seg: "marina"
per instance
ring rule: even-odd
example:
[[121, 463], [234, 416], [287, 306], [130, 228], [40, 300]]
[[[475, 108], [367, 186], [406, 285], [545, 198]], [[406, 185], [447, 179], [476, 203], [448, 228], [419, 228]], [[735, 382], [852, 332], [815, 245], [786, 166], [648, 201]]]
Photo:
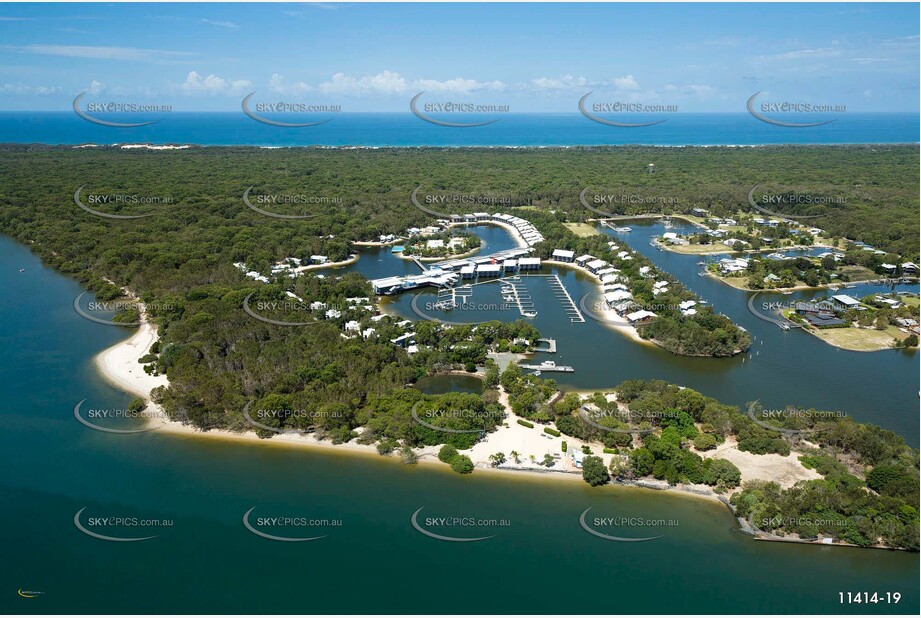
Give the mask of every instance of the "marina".
[[[552, 338], [575, 373], [558, 373], [560, 386], [588, 391], [609, 388], [628, 378], [657, 378], [680, 384], [737, 406], [756, 399], [767, 405], [782, 406], [792, 404], [819, 409], [846, 410], [856, 421], [873, 422], [906, 436], [910, 443], [917, 444], [917, 399], [909, 394], [918, 392], [917, 351], [852, 352], [835, 348], [792, 326], [789, 331], [755, 316], [748, 308], [750, 293], [732, 288], [708, 276], [698, 277], [700, 256], [658, 251], [648, 246], [648, 239], [662, 235], [665, 228], [654, 218], [630, 220], [630, 235], [599, 225], [599, 230], [618, 242], [625, 242], [646, 257], [750, 333], [761, 354], [724, 359], [679, 357], [650, 345], [640, 345], [598, 321], [574, 322], [551, 286], [554, 274], [574, 301], [598, 291], [597, 278], [571, 267], [542, 264], [540, 271], [518, 273], [522, 285], [527, 287], [537, 315], [532, 320], [543, 336]], [[505, 302], [500, 288], [508, 283], [509, 276], [460, 282], [476, 292], [465, 300], [493, 308], [508, 304], [512, 312], [486, 308], [474, 311], [432, 313], [447, 321], [480, 322], [486, 320], [508, 321], [522, 317], [514, 304]], [[365, 248], [359, 262], [333, 271], [358, 271], [370, 279], [396, 273], [418, 275], [418, 268], [410, 262], [391, 256], [388, 249]], [[382, 297], [384, 310], [411, 319], [418, 319], [411, 306], [412, 296], [422, 294], [437, 300], [439, 291], [430, 287]], [[486, 225], [471, 229], [495, 251], [514, 248], [514, 241], [506, 230]], [[850, 292], [857, 296], [901, 290], [918, 293], [917, 284], [897, 283], [889, 280], [858, 284]], [[758, 303], [782, 300], [786, 303], [810, 300], [815, 290], [797, 290], [791, 295], [762, 291]], [[673, 218], [674, 232], [687, 234], [695, 229], [691, 224]], [[787, 252], [792, 255], [819, 253], [821, 247]], [[766, 388], [766, 383], [783, 383], [784, 389]]]

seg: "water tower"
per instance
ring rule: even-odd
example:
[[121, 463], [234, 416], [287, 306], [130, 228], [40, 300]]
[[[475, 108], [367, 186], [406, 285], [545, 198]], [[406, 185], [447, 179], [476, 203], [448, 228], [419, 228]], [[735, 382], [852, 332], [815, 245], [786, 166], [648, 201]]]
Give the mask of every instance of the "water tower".
[[655, 164], [651, 163], [647, 165], [647, 173], [651, 174], [654, 173], [655, 173]]

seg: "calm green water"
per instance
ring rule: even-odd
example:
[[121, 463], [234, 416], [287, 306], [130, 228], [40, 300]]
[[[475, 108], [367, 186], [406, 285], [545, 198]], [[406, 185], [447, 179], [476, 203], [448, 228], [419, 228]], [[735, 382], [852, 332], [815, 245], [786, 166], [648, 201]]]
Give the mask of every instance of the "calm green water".
[[[3, 613], [86, 612], [158, 612], [599, 613], [752, 612], [843, 613], [860, 611], [918, 613], [918, 556], [895, 552], [813, 547], [757, 542], [737, 532], [733, 517], [720, 505], [652, 492], [477, 472], [467, 478], [430, 466], [407, 467], [383, 459], [328, 455], [287, 448], [232, 443], [156, 434], [112, 435], [86, 429], [73, 418], [73, 405], [84, 397], [95, 408], [124, 407], [131, 398], [102, 383], [91, 366], [92, 355], [126, 335], [125, 331], [85, 321], [70, 306], [80, 289], [76, 283], [44, 269], [25, 248], [0, 237], [0, 348], [5, 352], [0, 368], [0, 460], [2, 464], [2, 545], [0, 609]], [[242, 515], [255, 506], [253, 515], [329, 519], [342, 525], [259, 527], [278, 536], [328, 536], [314, 542], [292, 543], [263, 539], [243, 528]], [[618, 543], [597, 538], [579, 527], [579, 514], [591, 506], [593, 517], [636, 517], [671, 520], [677, 525], [596, 527], [607, 535], [663, 537], [646, 543]], [[839, 591], [901, 591], [899, 606], [840, 606]], [[171, 520], [170, 527], [92, 526], [91, 517], [117, 517]], [[482, 542], [454, 543], [435, 540], [413, 529], [409, 517], [421, 507], [420, 525], [431, 532], [458, 537], [496, 536]], [[442, 527], [424, 519], [445, 516], [498, 520], [507, 526]], [[80, 524], [99, 533], [121, 537], [159, 535], [142, 542], [108, 542], [89, 537], [74, 527], [74, 514], [85, 507]], [[19, 598], [18, 589], [45, 593], [33, 599]]]

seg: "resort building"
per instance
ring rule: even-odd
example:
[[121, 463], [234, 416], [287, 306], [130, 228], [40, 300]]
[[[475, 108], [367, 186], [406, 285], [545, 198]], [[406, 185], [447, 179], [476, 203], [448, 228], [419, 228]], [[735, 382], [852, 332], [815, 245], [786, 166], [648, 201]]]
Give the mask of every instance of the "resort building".
[[502, 272], [502, 266], [499, 264], [491, 264], [482, 264], [477, 266], [477, 275], [480, 277], [496, 277], [501, 276]]
[[625, 316], [630, 324], [634, 325], [646, 322], [657, 317], [657, 314], [647, 310], [640, 310], [628, 314]]
[[526, 257], [518, 259], [519, 270], [540, 270], [542, 262], [540, 258], [532, 257]]
[[557, 261], [569, 263], [573, 262], [575, 254], [574, 251], [558, 249], [555, 249], [552, 254], [552, 258]]
[[845, 310], [850, 309], [860, 309], [860, 302], [846, 294], [836, 295], [832, 296], [832, 300], [835, 304], [837, 306]]

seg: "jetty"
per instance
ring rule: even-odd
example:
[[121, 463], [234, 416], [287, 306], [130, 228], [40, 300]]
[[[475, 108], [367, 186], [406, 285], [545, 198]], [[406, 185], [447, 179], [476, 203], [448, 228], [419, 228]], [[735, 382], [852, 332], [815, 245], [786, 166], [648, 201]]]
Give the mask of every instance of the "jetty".
[[544, 348], [540, 348], [534, 347], [532, 348], [534, 352], [547, 353], [557, 353], [557, 343], [555, 339], [549, 338], [540, 338], [536, 339], [536, 343], [546, 343], [548, 347]]
[[569, 373], [574, 372], [574, 368], [572, 366], [564, 365], [558, 365], [552, 361], [545, 361], [539, 364], [525, 364], [519, 363], [518, 366], [523, 369], [527, 369], [542, 372], [558, 372]]
[[576, 305], [568, 291], [562, 283], [558, 275], [555, 274], [548, 276], [548, 281], [555, 297], [559, 300], [562, 305], [564, 310], [572, 323], [584, 323], [585, 319], [583, 315]]

